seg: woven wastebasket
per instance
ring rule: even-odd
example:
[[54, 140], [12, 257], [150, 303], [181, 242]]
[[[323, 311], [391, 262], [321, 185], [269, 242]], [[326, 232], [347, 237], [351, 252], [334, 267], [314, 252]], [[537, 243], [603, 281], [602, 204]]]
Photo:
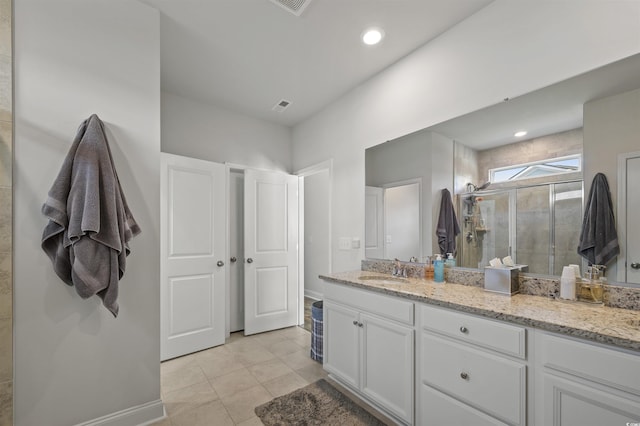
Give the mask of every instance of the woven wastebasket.
[[323, 363], [323, 301], [317, 301], [311, 304], [311, 320], [312, 324], [311, 337], [311, 349], [310, 354], [311, 358], [319, 362]]

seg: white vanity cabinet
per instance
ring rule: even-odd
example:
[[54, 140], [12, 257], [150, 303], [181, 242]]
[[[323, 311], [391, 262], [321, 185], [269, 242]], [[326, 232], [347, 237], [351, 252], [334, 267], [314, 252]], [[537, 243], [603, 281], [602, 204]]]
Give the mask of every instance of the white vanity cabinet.
[[417, 402], [418, 406], [417, 421], [420, 425], [466, 424], [481, 425], [525, 425], [527, 420], [527, 391], [526, 330], [522, 327], [428, 305], [419, 305], [419, 330]]
[[414, 377], [414, 306], [412, 302], [359, 289], [330, 283], [326, 283], [325, 287], [323, 309], [324, 325], [324, 369], [336, 379], [402, 423], [413, 424]]
[[638, 354], [539, 331], [535, 332], [536, 381], [536, 424], [552, 426], [592, 426], [640, 424], [640, 358]]

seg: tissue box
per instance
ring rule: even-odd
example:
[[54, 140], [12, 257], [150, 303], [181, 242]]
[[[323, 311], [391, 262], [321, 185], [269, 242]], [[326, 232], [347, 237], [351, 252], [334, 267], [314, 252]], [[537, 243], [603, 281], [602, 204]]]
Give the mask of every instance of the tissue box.
[[525, 265], [517, 265], [513, 267], [485, 267], [484, 287], [486, 291], [494, 292], [511, 295], [519, 293], [519, 281], [518, 276], [522, 266], [527, 266]]

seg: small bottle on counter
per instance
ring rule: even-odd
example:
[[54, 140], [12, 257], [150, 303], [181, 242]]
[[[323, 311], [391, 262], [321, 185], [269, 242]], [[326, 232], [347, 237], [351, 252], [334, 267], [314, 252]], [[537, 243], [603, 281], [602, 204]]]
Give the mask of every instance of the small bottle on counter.
[[445, 267], [455, 267], [456, 265], [456, 261], [452, 253], [447, 253], [447, 258], [445, 262]]
[[424, 276], [426, 280], [433, 280], [434, 278], [434, 267], [431, 258], [431, 256], [427, 256], [425, 262], [424, 270], [425, 274], [425, 276]]
[[564, 266], [563, 269], [560, 281], [560, 298], [570, 300], [576, 300], [576, 281], [575, 270], [570, 266]]
[[436, 282], [440, 283], [444, 282], [444, 262], [440, 254], [437, 254], [434, 263], [434, 282]]

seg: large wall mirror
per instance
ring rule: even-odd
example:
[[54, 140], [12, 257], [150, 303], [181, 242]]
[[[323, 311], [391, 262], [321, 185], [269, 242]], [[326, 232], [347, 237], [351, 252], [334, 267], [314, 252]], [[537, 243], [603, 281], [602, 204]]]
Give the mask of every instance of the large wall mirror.
[[[618, 155], [638, 150], [640, 140], [637, 132], [640, 121], [640, 54], [625, 59], [533, 92], [367, 149], [365, 153], [366, 213], [365, 222], [365, 257], [424, 261], [427, 255], [438, 252], [435, 231], [441, 188], [451, 189], [461, 231], [457, 241], [457, 266], [482, 269], [490, 259], [509, 255], [519, 263], [529, 265], [529, 273], [559, 275], [564, 265], [583, 262], [577, 251], [584, 206], [593, 176], [600, 171], [608, 177], [616, 209], [618, 194]], [[625, 222], [618, 224], [624, 259], [640, 254], [627, 252], [625, 241], [640, 239], [639, 231]], [[609, 266], [609, 281], [640, 283], [640, 277], [632, 278], [620, 269], [626, 266], [623, 260]], [[443, 184], [442, 168], [436, 165], [445, 163], [452, 171]], [[515, 136], [521, 130], [527, 132], [525, 136]]]

